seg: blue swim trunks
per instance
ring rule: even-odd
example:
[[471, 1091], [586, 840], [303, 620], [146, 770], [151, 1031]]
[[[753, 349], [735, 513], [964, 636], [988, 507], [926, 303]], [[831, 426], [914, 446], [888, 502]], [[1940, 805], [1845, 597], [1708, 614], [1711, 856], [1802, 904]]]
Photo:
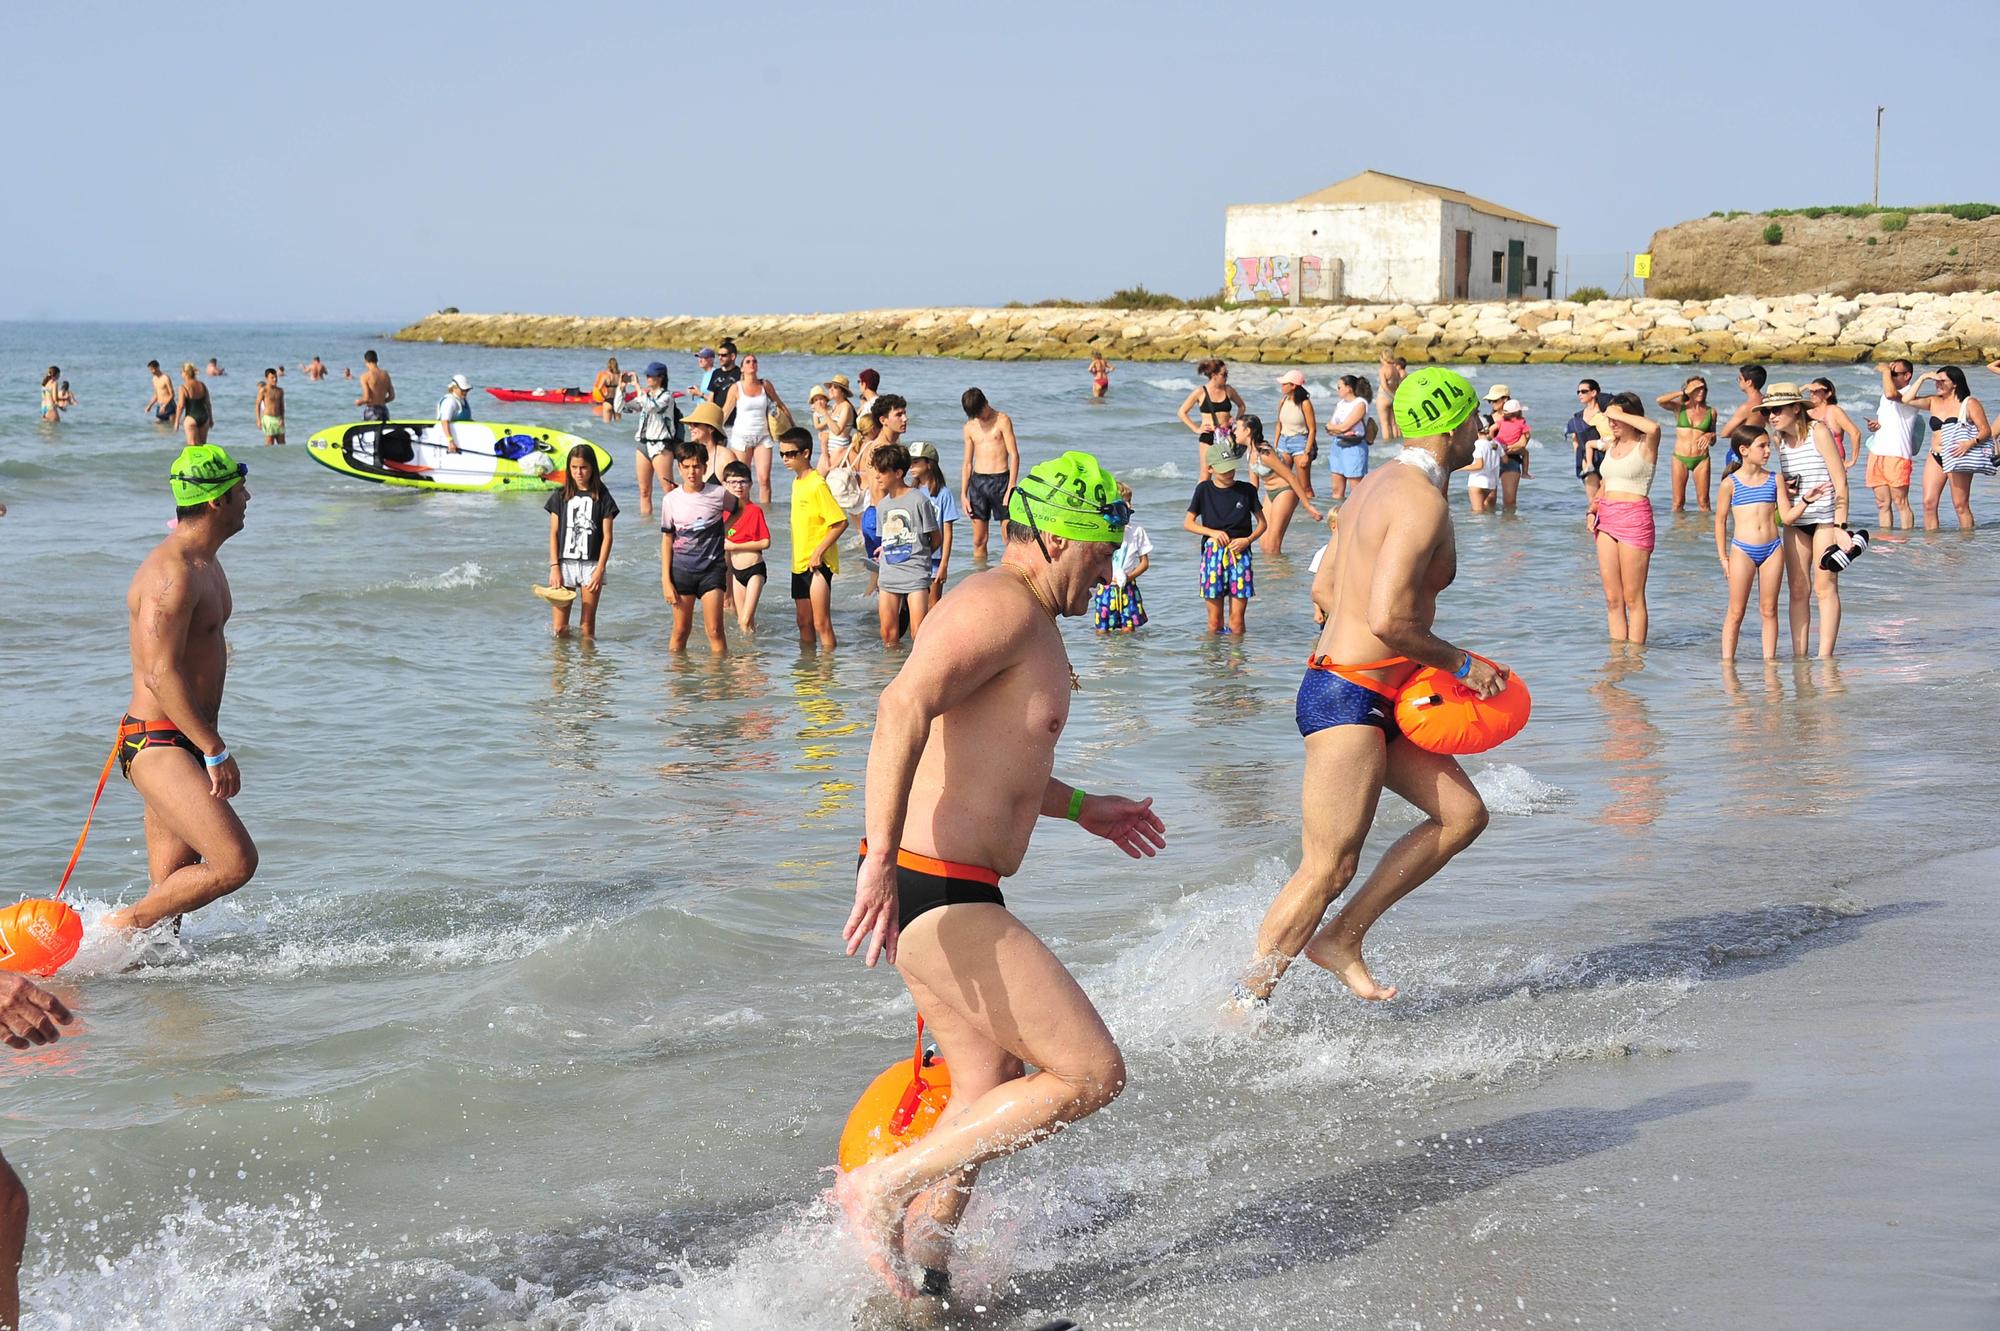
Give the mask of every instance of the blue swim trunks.
[[[1363, 667], [1337, 667], [1316, 657], [1307, 671], [1297, 693], [1295, 719], [1302, 738], [1335, 726], [1362, 725], [1380, 729], [1388, 742], [1402, 737], [1396, 717], [1394, 696], [1353, 681], [1336, 672]], [[1388, 663], [1379, 663], [1365, 668], [1379, 668]]]

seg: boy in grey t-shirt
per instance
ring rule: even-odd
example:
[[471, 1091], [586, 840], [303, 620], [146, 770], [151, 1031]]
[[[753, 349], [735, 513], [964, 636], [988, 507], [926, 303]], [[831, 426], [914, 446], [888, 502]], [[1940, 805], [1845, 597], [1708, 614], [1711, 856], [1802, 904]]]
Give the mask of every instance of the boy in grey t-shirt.
[[871, 458], [882, 488], [875, 506], [879, 542], [878, 619], [883, 644], [894, 647], [902, 638], [904, 613], [907, 608], [908, 630], [913, 637], [919, 629], [930, 602], [930, 551], [937, 541], [937, 512], [927, 497], [908, 486], [903, 477], [912, 463], [907, 448], [898, 442], [877, 445]]

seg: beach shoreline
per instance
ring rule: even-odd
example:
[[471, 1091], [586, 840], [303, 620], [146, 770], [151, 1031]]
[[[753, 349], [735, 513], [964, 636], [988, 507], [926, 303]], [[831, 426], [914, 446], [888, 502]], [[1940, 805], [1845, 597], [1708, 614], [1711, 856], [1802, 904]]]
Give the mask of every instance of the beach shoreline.
[[1637, 297], [1592, 301], [1535, 301], [1140, 310], [1063, 307], [893, 309], [832, 313], [657, 318], [437, 312], [392, 334], [397, 341], [504, 347], [693, 349], [729, 338], [762, 351], [826, 355], [923, 356], [995, 361], [1088, 359], [1095, 351], [1115, 360], [1173, 362], [1216, 356], [1237, 362], [1291, 364], [1364, 363], [1392, 354], [1413, 363], [1739, 364], [1744, 363], [1843, 364], [1904, 358], [1930, 363], [1982, 363], [2000, 355], [2000, 293], [1974, 292], [1716, 298], [1682, 301]]

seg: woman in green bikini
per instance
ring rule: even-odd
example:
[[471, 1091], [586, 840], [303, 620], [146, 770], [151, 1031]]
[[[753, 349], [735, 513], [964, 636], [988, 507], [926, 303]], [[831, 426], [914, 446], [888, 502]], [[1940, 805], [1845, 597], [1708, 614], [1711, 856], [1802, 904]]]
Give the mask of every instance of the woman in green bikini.
[[1700, 512], [1710, 512], [1710, 450], [1716, 439], [1717, 414], [1709, 404], [1706, 380], [1699, 375], [1687, 378], [1681, 391], [1656, 398], [1659, 407], [1676, 412], [1672, 473], [1672, 510], [1676, 512], [1684, 511], [1688, 478], [1693, 476]]

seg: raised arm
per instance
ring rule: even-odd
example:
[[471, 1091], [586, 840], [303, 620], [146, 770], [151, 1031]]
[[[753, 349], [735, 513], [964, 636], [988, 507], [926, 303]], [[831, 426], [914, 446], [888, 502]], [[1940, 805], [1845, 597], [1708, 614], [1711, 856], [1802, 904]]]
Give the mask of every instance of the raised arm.
[[1664, 409], [1679, 413], [1685, 404], [1684, 391], [1676, 391], [1671, 393], [1655, 397], [1656, 405]]

